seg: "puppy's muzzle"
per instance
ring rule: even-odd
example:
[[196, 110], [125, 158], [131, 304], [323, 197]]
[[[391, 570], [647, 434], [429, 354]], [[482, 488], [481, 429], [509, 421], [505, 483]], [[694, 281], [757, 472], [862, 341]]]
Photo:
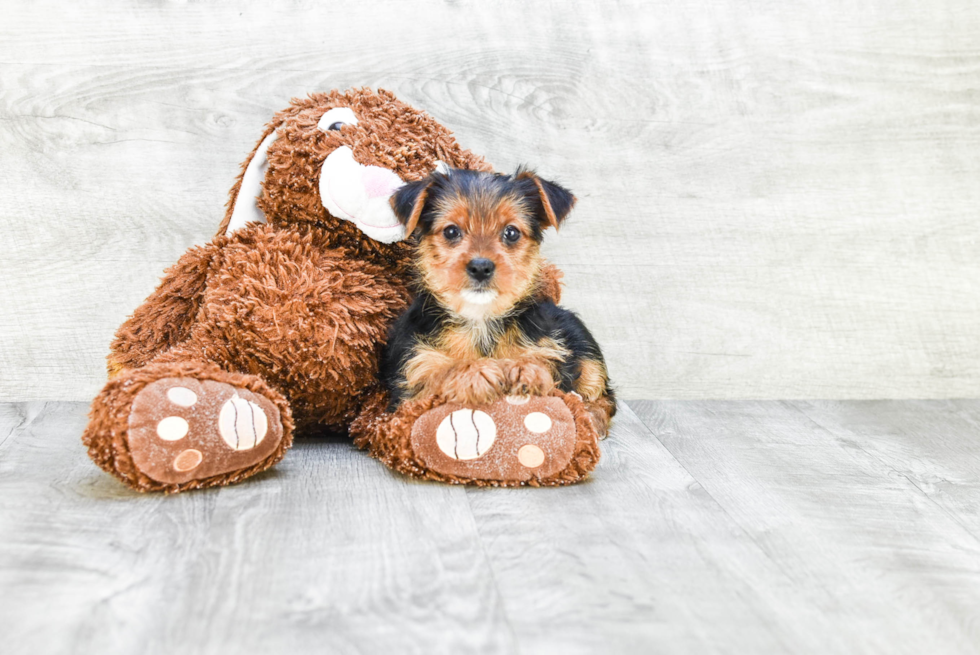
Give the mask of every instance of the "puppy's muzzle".
[[486, 258], [477, 258], [472, 260], [468, 263], [466, 268], [468, 276], [475, 282], [482, 284], [488, 281], [493, 275], [495, 268], [495, 264], [490, 260]]

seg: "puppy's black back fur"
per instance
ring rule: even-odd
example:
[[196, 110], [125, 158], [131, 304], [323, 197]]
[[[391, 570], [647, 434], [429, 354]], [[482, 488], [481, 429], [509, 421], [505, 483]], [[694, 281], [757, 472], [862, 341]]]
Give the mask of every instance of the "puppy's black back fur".
[[[604, 363], [601, 351], [595, 339], [579, 317], [573, 312], [557, 305], [550, 300], [542, 300], [531, 305], [525, 310], [514, 317], [521, 331], [530, 342], [534, 343], [543, 338], [551, 338], [570, 351], [570, 355], [559, 367], [559, 387], [562, 391], [569, 392], [574, 390], [574, 386], [581, 372], [581, 362], [586, 359]], [[613, 394], [607, 383], [606, 393], [611, 398]]]

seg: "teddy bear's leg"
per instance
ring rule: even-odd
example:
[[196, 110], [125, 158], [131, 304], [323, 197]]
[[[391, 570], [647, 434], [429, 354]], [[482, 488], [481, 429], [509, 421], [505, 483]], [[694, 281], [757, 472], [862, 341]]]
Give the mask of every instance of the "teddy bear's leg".
[[545, 486], [569, 484], [581, 480], [595, 467], [599, 458], [599, 437], [590, 413], [578, 396], [555, 390], [547, 397], [507, 397], [486, 405], [471, 407], [441, 402], [435, 396], [405, 402], [391, 415], [370, 407], [351, 428], [358, 444], [396, 470], [412, 476], [454, 483], [500, 486]]
[[234, 483], [269, 468], [283, 457], [292, 440], [292, 422], [289, 404], [284, 397], [257, 376], [228, 372], [213, 364], [189, 361], [163, 361], [123, 372], [111, 380], [94, 400], [83, 439], [93, 460], [102, 468], [136, 490], [172, 492]]

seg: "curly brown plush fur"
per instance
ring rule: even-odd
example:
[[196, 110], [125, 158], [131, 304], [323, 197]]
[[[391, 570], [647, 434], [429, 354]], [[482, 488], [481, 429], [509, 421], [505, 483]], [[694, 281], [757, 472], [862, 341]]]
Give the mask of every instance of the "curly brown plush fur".
[[[235, 483], [267, 469], [282, 459], [292, 443], [293, 423], [289, 404], [286, 399], [256, 376], [229, 373], [212, 364], [186, 361], [151, 365], [134, 370], [109, 382], [93, 404], [90, 414], [90, 421], [82, 439], [89, 448], [89, 455], [100, 468], [111, 473], [137, 491], [160, 491], [173, 492]], [[129, 447], [128, 434], [129, 412], [135, 397], [150, 383], [165, 377], [192, 377], [199, 380], [210, 380], [228, 383], [264, 396], [273, 401], [280, 411], [284, 435], [276, 450], [269, 456], [249, 466], [226, 474], [193, 480], [182, 484], [167, 484], [148, 477], [135, 466]]]
[[600, 457], [599, 440], [590, 412], [577, 395], [554, 389], [548, 395], [561, 399], [573, 416], [575, 431], [575, 440], [570, 462], [556, 474], [542, 478], [532, 477], [526, 480], [477, 478], [437, 472], [422, 462], [411, 443], [412, 428], [423, 415], [442, 404], [444, 400], [436, 395], [403, 402], [393, 414], [384, 412], [388, 402], [387, 392], [380, 391], [368, 400], [363, 413], [352, 424], [350, 430], [357, 446], [366, 449], [390, 468], [415, 478], [458, 484], [499, 487], [534, 486], [561, 486], [579, 482], [595, 468]]
[[[490, 168], [481, 158], [459, 147], [449, 131], [426, 114], [403, 103], [386, 91], [355, 90], [311, 95], [275, 115], [258, 144], [275, 131], [278, 136], [267, 152], [268, 166], [257, 203], [268, 224], [250, 224], [229, 235], [225, 235], [247, 169], [260, 145], [248, 157], [234, 186], [218, 235], [207, 245], [190, 249], [166, 274], [161, 284], [118, 330], [108, 360], [111, 381], [95, 399], [83, 440], [95, 462], [134, 488], [170, 491], [232, 483], [278, 461], [291, 441], [293, 420], [297, 429], [319, 426], [343, 430], [359, 412], [376, 384], [378, 354], [389, 324], [409, 302], [409, 245], [403, 241], [387, 244], [368, 238], [353, 223], [334, 217], [325, 209], [316, 183], [326, 156], [341, 146], [350, 147], [358, 164], [389, 169], [407, 182], [429, 174], [440, 160], [453, 167]], [[131, 403], [141, 388], [154, 380], [187, 376], [227, 383], [265, 396], [282, 408], [284, 438], [275, 456], [248, 468], [183, 484], [153, 481], [133, 466], [127, 450]], [[359, 122], [336, 131], [323, 131], [316, 125], [327, 109], [349, 106]]]
[[[346, 145], [359, 165], [387, 169], [406, 182], [425, 178], [440, 160], [451, 167], [490, 170], [486, 161], [459, 146], [445, 127], [384, 91], [355, 90], [312, 95], [278, 112], [241, 168], [217, 236], [204, 246], [192, 248], [169, 270], [156, 290], [118, 330], [108, 358], [110, 381], [94, 400], [83, 439], [94, 462], [135, 490], [172, 492], [235, 483], [270, 467], [283, 457], [296, 433], [324, 428], [344, 431], [357, 416], [358, 426], [395, 424], [371, 422], [379, 415], [378, 358], [390, 324], [411, 300], [410, 243], [382, 243], [366, 236], [354, 223], [338, 218], [325, 209], [317, 186], [326, 157]], [[228, 233], [236, 206], [253, 198], [240, 196], [247, 170], [268, 136], [277, 135], [265, 153], [268, 164], [255, 204], [268, 222], [250, 223]], [[575, 465], [585, 472], [598, 456], [593, 429], [574, 398], [568, 405], [589, 441]], [[317, 125], [328, 109], [351, 108], [359, 122], [328, 132]], [[360, 434], [358, 444], [376, 454], [385, 452], [397, 438], [389, 428], [373, 446], [368, 435]], [[543, 287], [558, 296], [560, 271], [548, 266]], [[160, 475], [138, 465], [149, 458], [171, 469]], [[251, 461], [222, 469], [228, 461], [240, 462], [263, 438], [267, 439]], [[408, 473], [402, 459], [382, 459]]]

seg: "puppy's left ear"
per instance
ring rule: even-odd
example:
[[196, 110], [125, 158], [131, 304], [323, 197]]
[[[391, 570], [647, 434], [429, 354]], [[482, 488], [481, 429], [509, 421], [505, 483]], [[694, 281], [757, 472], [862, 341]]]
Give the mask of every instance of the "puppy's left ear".
[[568, 190], [556, 183], [538, 177], [535, 172], [521, 168], [514, 176], [518, 180], [533, 183], [534, 187], [534, 194], [540, 203], [541, 216], [544, 227], [551, 227], [558, 228], [570, 212], [576, 202], [575, 196]]

